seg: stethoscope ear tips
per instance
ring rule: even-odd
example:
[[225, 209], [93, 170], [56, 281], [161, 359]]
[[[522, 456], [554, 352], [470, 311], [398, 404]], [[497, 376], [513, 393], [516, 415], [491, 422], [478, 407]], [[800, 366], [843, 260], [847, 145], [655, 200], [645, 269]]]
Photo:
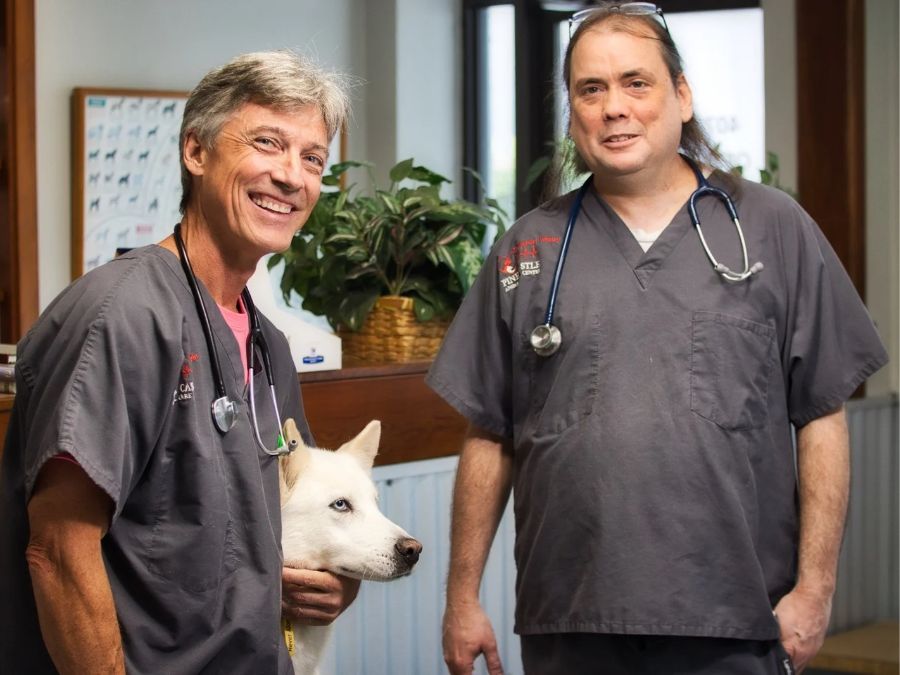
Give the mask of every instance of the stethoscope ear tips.
[[759, 272], [763, 270], [764, 266], [761, 262], [757, 262], [749, 268], [749, 272], [751, 275]]

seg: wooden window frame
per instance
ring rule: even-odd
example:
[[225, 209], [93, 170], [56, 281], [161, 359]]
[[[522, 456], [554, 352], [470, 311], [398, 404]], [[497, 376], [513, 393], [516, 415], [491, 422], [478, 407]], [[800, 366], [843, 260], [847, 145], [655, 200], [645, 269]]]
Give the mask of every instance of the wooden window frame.
[[820, 227], [842, 262], [861, 297], [865, 299], [865, 72], [864, 42], [865, 0], [831, 0], [825, 3], [814, 0], [795, 0], [797, 61], [797, 122], [798, 154], [797, 187], [800, 202]]
[[0, 204], [0, 217], [6, 221], [0, 227], [4, 271], [0, 288], [0, 342], [17, 342], [37, 319], [39, 306], [38, 283], [37, 206], [35, 139], [36, 135], [35, 94], [35, 39], [34, 0], [5, 0], [3, 12], [3, 55], [2, 88], [5, 100], [3, 106], [3, 149], [0, 170], [4, 194]]

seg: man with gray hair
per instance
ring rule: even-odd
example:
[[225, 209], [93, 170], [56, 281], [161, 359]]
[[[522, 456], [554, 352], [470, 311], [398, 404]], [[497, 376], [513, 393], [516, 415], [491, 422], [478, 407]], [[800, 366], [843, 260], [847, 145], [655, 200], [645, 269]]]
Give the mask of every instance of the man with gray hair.
[[77, 280], [50, 305], [18, 347], [17, 390], [0, 478], [0, 673], [199, 672], [288, 673], [292, 670], [279, 626], [282, 612], [296, 622], [328, 623], [354, 599], [359, 583], [323, 572], [281, 569], [278, 455], [286, 451], [282, 421], [295, 420], [304, 438], [312, 443], [287, 341], [254, 307], [244, 285], [263, 255], [287, 248], [317, 202], [329, 143], [348, 115], [348, 98], [341, 80], [288, 51], [243, 55], [206, 75], [187, 100], [181, 132], [182, 221], [164, 242], [132, 251]]

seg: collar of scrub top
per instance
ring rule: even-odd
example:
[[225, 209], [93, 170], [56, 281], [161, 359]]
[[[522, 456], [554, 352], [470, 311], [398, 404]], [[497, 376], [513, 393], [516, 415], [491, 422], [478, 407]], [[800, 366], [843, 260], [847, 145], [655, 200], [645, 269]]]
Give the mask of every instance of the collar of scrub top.
[[[248, 358], [250, 413], [255, 439], [260, 448], [269, 455], [286, 455], [299, 445], [295, 424], [291, 418], [282, 426], [274, 388], [274, 379], [269, 352], [256, 309], [248, 290], [244, 288], [241, 295], [247, 313], [250, 319], [250, 335], [248, 339]], [[216, 396], [211, 405], [211, 412], [215, 426], [220, 433], [225, 434], [234, 427], [241, 401], [229, 396], [224, 385], [218, 353], [212, 331], [208, 313], [187, 253], [181, 233], [181, 224], [177, 223], [174, 229], [174, 237], [180, 260], [191, 290], [210, 356]], [[271, 450], [262, 441], [260, 437], [255, 404], [253, 380], [256, 345], [259, 349], [268, 382], [273, 407], [279, 430], [275, 450]], [[288, 432], [289, 426], [294, 432]]]

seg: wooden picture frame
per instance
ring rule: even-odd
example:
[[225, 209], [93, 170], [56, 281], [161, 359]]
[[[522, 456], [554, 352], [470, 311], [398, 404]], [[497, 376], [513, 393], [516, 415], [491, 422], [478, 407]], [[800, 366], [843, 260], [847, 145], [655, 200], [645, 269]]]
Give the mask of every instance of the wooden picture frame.
[[72, 94], [72, 245], [71, 269], [73, 279], [115, 257], [117, 250], [155, 243], [166, 237], [180, 218], [179, 205], [181, 196], [179, 134], [187, 92], [100, 88], [75, 88]]

